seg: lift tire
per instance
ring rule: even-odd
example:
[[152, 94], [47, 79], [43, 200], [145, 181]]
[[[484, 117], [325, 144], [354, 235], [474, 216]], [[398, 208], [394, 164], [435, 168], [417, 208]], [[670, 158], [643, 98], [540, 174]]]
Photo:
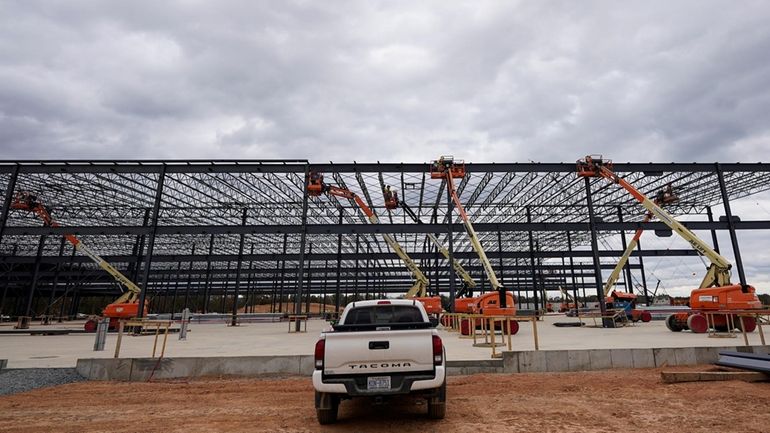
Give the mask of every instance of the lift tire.
[[641, 321], [644, 323], [650, 322], [652, 320], [652, 316], [650, 312], [648, 311], [642, 311], [641, 315], [640, 316]]
[[512, 320], [508, 323], [510, 323], [509, 327], [509, 331], [511, 335], [515, 335], [518, 333], [519, 329], [519, 323], [516, 321]]
[[666, 318], [665, 322], [666, 326], [670, 331], [675, 332], [680, 332], [684, 329], [677, 323], [676, 318], [676, 317], [673, 313]]
[[706, 333], [708, 330], [708, 323], [706, 317], [700, 314], [695, 314], [688, 317], [687, 321], [687, 325], [690, 330], [694, 333]]
[[92, 319], [90, 319], [85, 322], [84, 327], [85, 332], [92, 333], [92, 332], [96, 332], [98, 324], [96, 320]]
[[[734, 318], [736, 329], [741, 330], [744, 328], [745, 332], [749, 333], [754, 332], [757, 326], [755, 318], [751, 317], [739, 317], [737, 316]], [[741, 322], [741, 318], [743, 322], [743, 327]]]

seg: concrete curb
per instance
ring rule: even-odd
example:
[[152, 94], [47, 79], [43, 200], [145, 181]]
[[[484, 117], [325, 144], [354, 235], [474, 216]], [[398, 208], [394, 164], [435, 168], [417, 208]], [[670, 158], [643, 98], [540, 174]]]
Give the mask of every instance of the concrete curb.
[[[484, 373], [573, 372], [626, 368], [650, 368], [683, 365], [710, 364], [717, 362], [719, 351], [736, 351], [767, 354], [770, 350], [769, 346], [726, 346], [720, 347], [570, 350], [503, 352], [503, 359], [447, 361], [447, 374], [451, 376]], [[90, 380], [145, 381], [151, 377], [155, 379], [169, 379], [211, 376], [256, 376], [272, 374], [311, 375], [313, 370], [313, 357], [309, 355], [287, 355], [281, 356], [200, 357], [165, 358], [160, 360], [151, 358], [81, 359], [77, 360], [76, 371], [82, 376]]]
[[709, 364], [717, 362], [719, 351], [737, 351], [753, 353], [768, 353], [770, 346], [726, 346], [722, 347], [653, 348], [637, 349], [603, 349], [503, 352], [503, 373], [548, 372], [564, 372], [589, 371], [626, 368], [649, 368], [686, 365]]

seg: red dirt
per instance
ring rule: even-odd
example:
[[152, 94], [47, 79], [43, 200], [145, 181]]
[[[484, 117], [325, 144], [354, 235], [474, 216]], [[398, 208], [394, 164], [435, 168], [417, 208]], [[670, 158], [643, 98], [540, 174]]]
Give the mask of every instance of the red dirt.
[[[662, 384], [659, 369], [578, 373], [496, 375], [486, 374], [448, 378], [447, 418], [438, 422], [425, 417], [426, 406], [417, 400], [400, 400], [384, 406], [372, 406], [368, 400], [343, 401], [340, 407], [340, 422], [331, 426], [319, 426], [315, 418], [312, 386], [308, 378], [219, 378], [149, 383], [82, 382], [0, 398], [0, 431], [38, 433], [44, 431], [71, 432], [151, 432], [328, 431], [357, 432], [361, 431], [436, 432], [564, 431], [577, 432], [699, 432], [737, 431], [746, 432], [770, 432], [770, 383], [725, 382]], [[679, 370], [706, 370], [710, 367], [676, 369]]]

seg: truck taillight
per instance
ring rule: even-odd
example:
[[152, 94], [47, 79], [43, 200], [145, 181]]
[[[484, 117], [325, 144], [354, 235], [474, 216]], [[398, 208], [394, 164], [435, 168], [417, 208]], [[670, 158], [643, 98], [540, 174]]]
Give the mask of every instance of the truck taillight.
[[432, 338], [433, 353], [434, 365], [441, 365], [443, 361], [443, 344], [441, 339], [438, 335], [433, 335]]
[[315, 364], [315, 369], [323, 369], [323, 363], [325, 351], [325, 339], [321, 339], [316, 342], [314, 354]]

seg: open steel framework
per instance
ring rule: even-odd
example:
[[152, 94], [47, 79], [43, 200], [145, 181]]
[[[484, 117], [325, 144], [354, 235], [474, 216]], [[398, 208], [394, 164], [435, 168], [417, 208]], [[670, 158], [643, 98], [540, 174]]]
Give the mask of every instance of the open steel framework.
[[[96, 299], [103, 305], [118, 296], [120, 289], [112, 279], [64, 241], [63, 233], [74, 233], [143, 288], [153, 312], [176, 311], [188, 305], [194, 312], [231, 311], [237, 298], [240, 306], [269, 301], [277, 312], [285, 308], [277, 301], [288, 300], [305, 312], [310, 299], [337, 307], [347, 299], [403, 293], [411, 286], [412, 277], [380, 237], [380, 233], [393, 233], [430, 279], [429, 291], [453, 298], [460, 282], [424, 234], [435, 233], [481, 285], [476, 290], [484, 290], [484, 273], [451, 206], [444, 181], [429, 179], [429, 163], [312, 163], [302, 160], [197, 161], [48, 161], [0, 162], [0, 192], [4, 199], [0, 216], [0, 311], [6, 315], [73, 315], [81, 310], [81, 299]], [[664, 233], [667, 227], [657, 222], [641, 224], [643, 210], [624, 190], [601, 179], [576, 178], [574, 163], [469, 163], [458, 190], [503, 285], [538, 309], [543, 307], [543, 292], [561, 287], [595, 295], [622, 251], [599, 250], [596, 238], [623, 233], [642, 227]], [[676, 215], [698, 215], [685, 224], [692, 229], [710, 230], [716, 244], [715, 230], [729, 230], [739, 278], [745, 281], [735, 230], [770, 229], [770, 221], [746, 221], [732, 216], [728, 202], [770, 188], [770, 163], [616, 163], [615, 170], [645, 193], [652, 194], [671, 182], [681, 200], [668, 210]], [[307, 197], [305, 178], [310, 171], [323, 172], [327, 181], [361, 194], [383, 223], [371, 226], [353, 202], [333, 197]], [[14, 192], [33, 191], [43, 199], [63, 228], [44, 227], [33, 215], [9, 208]], [[640, 245], [624, 271], [626, 288], [631, 288], [631, 269], [640, 269], [643, 283], [639, 294], [646, 294], [643, 257], [696, 255], [693, 250], [643, 250]], [[389, 211], [384, 208], [382, 189], [388, 184], [419, 214], [422, 224], [416, 224], [400, 210]]]

